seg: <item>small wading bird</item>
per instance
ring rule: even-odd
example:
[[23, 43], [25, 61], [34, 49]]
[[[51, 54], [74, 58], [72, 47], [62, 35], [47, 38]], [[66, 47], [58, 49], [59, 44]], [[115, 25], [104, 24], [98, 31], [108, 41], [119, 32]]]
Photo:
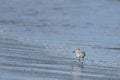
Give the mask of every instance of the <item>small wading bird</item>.
[[79, 62], [83, 61], [82, 62], [84, 61], [85, 53], [85, 52], [81, 50], [78, 48], [74, 50], [73, 53], [75, 53], [78, 58], [79, 58]]

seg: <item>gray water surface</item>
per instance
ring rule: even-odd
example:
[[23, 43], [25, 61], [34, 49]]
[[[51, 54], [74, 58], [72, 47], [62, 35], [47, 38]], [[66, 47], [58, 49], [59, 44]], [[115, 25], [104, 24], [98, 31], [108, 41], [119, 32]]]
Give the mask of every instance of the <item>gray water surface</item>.
[[[120, 33], [119, 35], [120, 29], [120, 1], [118, 0], [51, 0], [53, 1], [47, 0], [23, 0], [25, 1], [17, 0], [0, 0], [0, 80], [58, 80], [102, 80], [119, 80], [120, 78]], [[83, 64], [79, 63], [77, 57], [71, 52], [78, 47], [85, 51], [86, 55], [85, 60]]]

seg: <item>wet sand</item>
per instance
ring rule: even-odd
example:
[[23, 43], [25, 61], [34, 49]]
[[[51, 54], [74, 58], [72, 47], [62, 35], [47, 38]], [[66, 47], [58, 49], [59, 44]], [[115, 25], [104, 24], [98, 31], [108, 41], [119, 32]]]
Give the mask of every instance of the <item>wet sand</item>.
[[[94, 80], [92, 79], [99, 80], [119, 80], [120, 72], [120, 67], [104, 66], [99, 65], [92, 63], [85, 62], [82, 64], [76, 61], [76, 59], [69, 56], [68, 53], [64, 53], [63, 55], [63, 51], [64, 50], [60, 49], [58, 54], [53, 51], [50, 49], [44, 46], [35, 46], [27, 44], [10, 39], [2, 38], [0, 40], [0, 78], [3, 80], [21, 80], [19, 79], [27, 80], [35, 80], [33, 79], [40, 80], [62, 80], [77, 80], [81, 79], [86, 80]], [[54, 46], [53, 49], [54, 51]]]
[[[17, 0], [0, 0], [0, 80], [120, 80], [120, 33], [120, 1], [118, 0], [51, 0], [23, 0], [25, 1]], [[85, 60], [83, 64], [79, 63], [77, 57], [72, 52], [75, 48], [79, 48], [86, 52]]]

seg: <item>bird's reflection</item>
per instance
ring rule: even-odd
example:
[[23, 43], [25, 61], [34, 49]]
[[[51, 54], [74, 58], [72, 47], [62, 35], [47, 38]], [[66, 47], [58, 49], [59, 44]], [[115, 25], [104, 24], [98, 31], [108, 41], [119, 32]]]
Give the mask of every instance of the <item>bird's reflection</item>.
[[82, 72], [84, 68], [84, 67], [83, 63], [79, 63], [74, 66], [73, 67], [73, 71], [76, 72]]
[[82, 63], [77, 63], [77, 64], [73, 66], [73, 70], [72, 77], [73, 80], [80, 80], [81, 79], [82, 80], [82, 75], [81, 75], [84, 69], [84, 64]]

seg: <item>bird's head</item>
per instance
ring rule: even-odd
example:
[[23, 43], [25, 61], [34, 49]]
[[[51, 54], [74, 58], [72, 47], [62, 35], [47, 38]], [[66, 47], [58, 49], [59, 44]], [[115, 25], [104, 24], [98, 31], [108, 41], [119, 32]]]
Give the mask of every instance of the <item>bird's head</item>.
[[74, 53], [79, 50], [80, 50], [80, 48], [76, 48], [73, 52]]

